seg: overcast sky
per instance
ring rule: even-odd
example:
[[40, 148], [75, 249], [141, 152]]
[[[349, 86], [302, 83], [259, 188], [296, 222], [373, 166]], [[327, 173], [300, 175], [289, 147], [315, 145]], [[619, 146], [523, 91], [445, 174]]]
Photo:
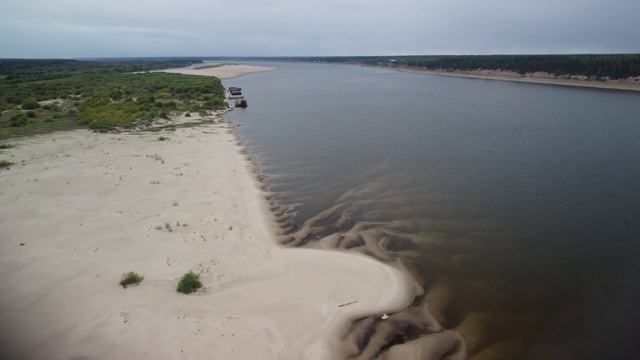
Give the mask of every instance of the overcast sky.
[[49, 58], [147, 56], [237, 56], [455, 54], [536, 53], [640, 52], [640, 0], [315, 0], [0, 0], [0, 57], [45, 57]]

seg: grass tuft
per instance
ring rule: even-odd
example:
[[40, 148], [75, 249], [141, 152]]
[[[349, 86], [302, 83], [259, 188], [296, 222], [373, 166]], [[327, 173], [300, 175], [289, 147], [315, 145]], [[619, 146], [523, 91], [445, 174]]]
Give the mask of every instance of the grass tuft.
[[121, 279], [120, 284], [123, 288], [127, 288], [127, 286], [140, 284], [139, 283], [145, 278], [134, 272], [133, 271], [124, 274]]
[[7, 169], [11, 166], [15, 164], [14, 163], [9, 161], [4, 160], [0, 160], [0, 169], [4, 168], [8, 168]]
[[184, 274], [178, 283], [177, 287], [177, 291], [185, 294], [189, 294], [195, 292], [203, 286], [199, 278], [199, 274], [189, 271], [188, 273]]

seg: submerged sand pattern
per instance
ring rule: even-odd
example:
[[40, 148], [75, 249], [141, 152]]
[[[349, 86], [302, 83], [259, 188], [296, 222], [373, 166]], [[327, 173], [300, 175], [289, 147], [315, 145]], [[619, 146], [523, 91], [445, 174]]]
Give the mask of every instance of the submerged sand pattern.
[[[481, 239], [491, 233], [497, 243], [515, 236], [509, 233], [499, 233], [497, 226], [485, 220], [460, 219], [434, 216], [443, 212], [426, 209], [422, 204], [433, 206], [443, 202], [439, 194], [423, 194], [416, 199], [417, 189], [402, 174], [390, 173], [384, 165], [380, 165], [357, 176], [356, 185], [337, 196], [334, 205], [312, 216], [299, 220], [299, 210], [306, 200], [276, 193], [274, 199], [285, 198], [292, 203], [279, 205], [273, 199], [273, 208], [283, 230], [279, 241], [290, 246], [320, 249], [340, 249], [365, 254], [398, 269], [412, 274], [420, 290], [411, 306], [394, 314], [374, 313], [367, 317], [353, 318], [352, 324], [343, 334], [343, 357], [351, 359], [508, 359], [524, 356], [536, 340], [534, 336], [539, 314], [527, 313], [529, 304], [522, 304], [522, 308], [512, 308], [512, 295], [527, 297], [527, 290], [533, 295], [534, 289], [517, 289], [495, 276], [482, 273], [486, 267], [482, 259], [483, 252]], [[538, 343], [538, 353], [553, 356], [563, 352], [558, 344]], [[281, 178], [267, 179], [263, 176], [272, 188], [282, 188]], [[314, 189], [307, 188], [299, 193], [316, 190], [322, 192], [321, 187]], [[433, 218], [415, 216], [433, 213]], [[284, 180], [291, 181], [295, 174]]]

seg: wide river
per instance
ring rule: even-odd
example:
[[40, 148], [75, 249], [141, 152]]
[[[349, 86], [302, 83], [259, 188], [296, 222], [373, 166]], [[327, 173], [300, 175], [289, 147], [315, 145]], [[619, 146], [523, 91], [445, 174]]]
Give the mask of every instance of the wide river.
[[[351, 244], [340, 246], [358, 249], [370, 239], [403, 261], [427, 292], [437, 287], [437, 317], [447, 329], [458, 329], [466, 337], [469, 357], [536, 359], [628, 359], [637, 356], [636, 343], [640, 338], [640, 104], [640, 94], [416, 74], [350, 65], [283, 63], [265, 64], [278, 70], [225, 81], [225, 85], [242, 87], [250, 107], [232, 112], [226, 118], [242, 126], [237, 130], [257, 159], [278, 202], [292, 207], [293, 235], [311, 218], [313, 227], [300, 240], [302, 245], [335, 233], [345, 234], [357, 227]], [[316, 215], [333, 208], [326, 216], [313, 219]]]

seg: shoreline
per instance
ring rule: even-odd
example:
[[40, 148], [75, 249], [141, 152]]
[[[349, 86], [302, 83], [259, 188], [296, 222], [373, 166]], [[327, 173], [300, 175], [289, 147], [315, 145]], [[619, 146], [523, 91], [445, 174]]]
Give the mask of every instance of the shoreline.
[[[363, 255], [343, 252], [287, 248], [276, 243], [278, 225], [251, 165], [230, 125], [217, 116], [207, 120], [190, 117], [187, 121], [206, 120], [201, 126], [178, 128], [173, 132], [139, 132], [100, 134], [81, 129], [11, 140], [17, 146], [0, 154], [17, 164], [0, 172], [0, 223], [1, 235], [0, 270], [5, 291], [0, 300], [4, 334], [0, 340], [0, 354], [19, 359], [87, 357], [96, 358], [203, 358], [212, 354], [228, 359], [327, 359], [340, 352], [340, 335], [353, 319], [372, 314], [399, 311], [409, 306], [417, 290], [409, 275]], [[176, 278], [190, 270], [199, 272], [206, 289], [194, 295], [181, 295], [175, 291]], [[121, 273], [135, 270], [145, 277], [140, 285], [123, 290], [118, 284]], [[160, 142], [159, 135], [169, 138]]]
[[526, 77], [507, 72], [502, 72], [499, 74], [490, 74], [479, 72], [445, 71], [425, 70], [425, 69], [409, 67], [395, 67], [373, 66], [375, 67], [411, 73], [433, 75], [489, 80], [514, 82], [534, 84], [551, 85], [594, 89], [633, 92], [640, 92], [640, 83], [623, 82], [615, 80], [598, 81], [571, 79], [544, 78]]

